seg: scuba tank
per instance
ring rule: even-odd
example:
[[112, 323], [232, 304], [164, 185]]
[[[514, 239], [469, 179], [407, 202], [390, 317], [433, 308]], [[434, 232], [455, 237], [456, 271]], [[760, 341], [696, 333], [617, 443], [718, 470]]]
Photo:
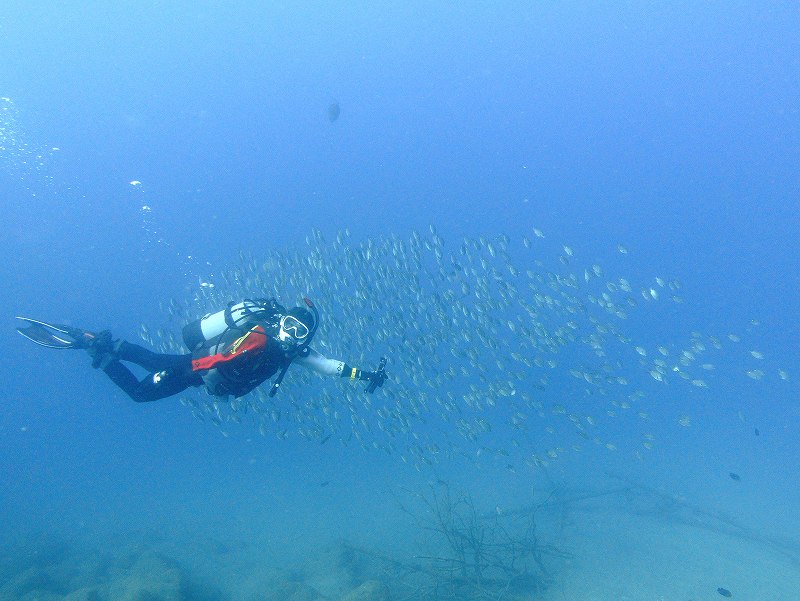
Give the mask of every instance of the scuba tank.
[[189, 350], [194, 351], [200, 346], [210, 341], [232, 329], [244, 329], [251, 319], [264, 319], [273, 314], [285, 312], [284, 308], [273, 298], [271, 299], [257, 299], [253, 300], [247, 299], [237, 304], [231, 302], [224, 310], [208, 314], [197, 320], [186, 325], [182, 330], [183, 341]]

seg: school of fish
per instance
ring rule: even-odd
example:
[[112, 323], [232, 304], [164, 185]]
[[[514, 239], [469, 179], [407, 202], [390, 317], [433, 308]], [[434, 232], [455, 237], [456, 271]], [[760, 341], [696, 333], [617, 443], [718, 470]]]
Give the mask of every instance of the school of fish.
[[[477, 463], [491, 457], [512, 472], [524, 466], [543, 468], [563, 455], [597, 447], [613, 453], [624, 443], [638, 457], [652, 449], [657, 438], [649, 429], [651, 403], [669, 383], [671, 396], [708, 388], [714, 377], [789, 380], [788, 370], [768, 367], [763, 352], [743, 346], [745, 334], [717, 335], [682, 331], [674, 310], [683, 300], [679, 281], [658, 276], [637, 284], [596, 264], [581, 264], [573, 247], [560, 245], [548, 255], [541, 229], [516, 241], [505, 235], [461, 240], [449, 247], [432, 226], [430, 232], [380, 236], [356, 241], [346, 229], [329, 242], [314, 230], [303, 247], [256, 258], [241, 255], [239, 265], [201, 282], [190, 298], [171, 301], [163, 307], [173, 323], [185, 323], [244, 298], [275, 297], [288, 308], [308, 294], [323, 316], [312, 346], [323, 354], [369, 370], [386, 355], [389, 381], [372, 396], [344, 378], [323, 378], [296, 366], [291, 368], [278, 395], [270, 399], [268, 383], [247, 396], [227, 402], [198, 391], [180, 399], [198, 419], [215, 424], [226, 436], [234, 423], [250, 422], [261, 434], [285, 438], [294, 434], [323, 443], [353, 445], [390, 454], [421, 469], [446, 456], [459, 455]], [[163, 352], [186, 352], [177, 331], [141, 327], [141, 339]], [[743, 373], [720, 375], [714, 356], [733, 349], [749, 361]], [[643, 324], [652, 319], [675, 321], [670, 340], [655, 340]], [[678, 426], [690, 427], [693, 416], [680, 414], [673, 419]], [[624, 261], [629, 249], [619, 244], [617, 256]], [[638, 440], [630, 441], [631, 430], [641, 431]]]

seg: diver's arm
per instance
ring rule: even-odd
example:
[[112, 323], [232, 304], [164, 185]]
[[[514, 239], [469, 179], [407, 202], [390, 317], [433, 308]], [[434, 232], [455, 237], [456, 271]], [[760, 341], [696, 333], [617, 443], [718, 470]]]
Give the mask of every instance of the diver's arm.
[[305, 356], [297, 358], [293, 361], [322, 375], [347, 377], [351, 380], [366, 380], [371, 381], [376, 372], [369, 372], [352, 367], [339, 360], [329, 359], [313, 349], [309, 348], [309, 353]]
[[294, 362], [314, 371], [322, 375], [342, 375], [346, 365], [343, 361], [329, 359], [313, 349], [309, 348], [309, 354], [297, 357]]

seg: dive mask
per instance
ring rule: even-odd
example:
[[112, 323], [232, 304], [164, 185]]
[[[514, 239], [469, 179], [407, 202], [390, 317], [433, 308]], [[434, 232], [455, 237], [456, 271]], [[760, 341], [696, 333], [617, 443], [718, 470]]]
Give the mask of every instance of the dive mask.
[[303, 323], [295, 317], [291, 315], [286, 315], [281, 318], [279, 333], [278, 337], [280, 341], [287, 341], [291, 340], [300, 343], [304, 341], [309, 334], [309, 328]]

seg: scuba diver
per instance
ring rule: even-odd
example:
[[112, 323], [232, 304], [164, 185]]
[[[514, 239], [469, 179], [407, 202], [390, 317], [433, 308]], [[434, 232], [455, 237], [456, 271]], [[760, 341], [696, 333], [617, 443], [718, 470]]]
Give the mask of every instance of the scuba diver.
[[[45, 347], [59, 349], [85, 349], [92, 358], [92, 366], [103, 370], [112, 381], [136, 402], [149, 402], [177, 394], [191, 387], [205, 386], [210, 395], [224, 397], [245, 395], [278, 372], [269, 394], [274, 397], [291, 363], [296, 363], [323, 375], [339, 376], [367, 382], [366, 392], [372, 393], [383, 384], [386, 378], [384, 357], [375, 372], [360, 370], [341, 361], [327, 358], [309, 346], [319, 324], [319, 313], [309, 298], [303, 298], [307, 307], [297, 306], [288, 311], [274, 299], [243, 300], [216, 313], [208, 315], [183, 327], [183, 339], [190, 353], [181, 355], [160, 354], [120, 339], [115, 340], [108, 330], [96, 332], [19, 317], [27, 326], [17, 328], [18, 332], [30, 340]], [[140, 380], [122, 362], [135, 363], [151, 373]]]

